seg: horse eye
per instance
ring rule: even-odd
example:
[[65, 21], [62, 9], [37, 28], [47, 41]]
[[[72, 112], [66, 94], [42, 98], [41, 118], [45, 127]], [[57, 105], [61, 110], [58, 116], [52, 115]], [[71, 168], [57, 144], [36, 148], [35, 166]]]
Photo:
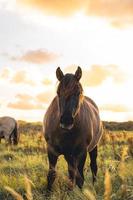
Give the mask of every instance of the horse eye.
[[80, 92], [78, 92], [77, 91], [76, 96], [79, 96], [80, 94]]

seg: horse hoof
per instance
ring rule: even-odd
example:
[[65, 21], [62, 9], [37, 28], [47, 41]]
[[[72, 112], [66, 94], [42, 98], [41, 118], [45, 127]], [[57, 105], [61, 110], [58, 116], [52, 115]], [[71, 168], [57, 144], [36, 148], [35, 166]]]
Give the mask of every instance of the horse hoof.
[[93, 181], [92, 180], [93, 186], [95, 185], [97, 181], [96, 177], [92, 179], [94, 180]]
[[72, 191], [74, 187], [74, 182], [73, 184], [70, 180], [70, 182], [68, 182], [67, 189], [70, 191]]

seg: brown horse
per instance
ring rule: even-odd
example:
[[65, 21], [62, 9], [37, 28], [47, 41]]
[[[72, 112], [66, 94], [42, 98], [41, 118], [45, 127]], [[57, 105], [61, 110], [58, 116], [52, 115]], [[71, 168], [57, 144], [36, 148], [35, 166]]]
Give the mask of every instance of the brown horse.
[[64, 75], [59, 66], [56, 71], [56, 75], [59, 82], [57, 90], [57, 96], [54, 98], [47, 111], [44, 118], [44, 133], [47, 144], [47, 149], [49, 164], [49, 170], [47, 178], [48, 183], [46, 189], [51, 190], [56, 174], [55, 168], [59, 155], [63, 154], [68, 164], [69, 177], [73, 186], [75, 182], [81, 189], [84, 182], [83, 170], [88, 150], [90, 157], [90, 165], [92, 173], [93, 179], [93, 183], [96, 179], [97, 169], [97, 161], [96, 163], [97, 155], [97, 144], [101, 137], [102, 133], [102, 125], [100, 121], [98, 108], [93, 100], [83, 95], [83, 90], [81, 85], [79, 81], [82, 75], [82, 71], [79, 66], [75, 74], [68, 74]]

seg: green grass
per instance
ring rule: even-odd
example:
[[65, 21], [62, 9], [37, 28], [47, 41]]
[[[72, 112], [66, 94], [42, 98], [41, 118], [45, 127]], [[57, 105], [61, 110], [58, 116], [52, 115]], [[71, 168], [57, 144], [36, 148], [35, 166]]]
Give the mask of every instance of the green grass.
[[[48, 199], [55, 200], [84, 200], [91, 199], [104, 200], [105, 187], [104, 185], [106, 168], [108, 169], [111, 179], [111, 185], [112, 189], [109, 199], [116, 200], [133, 200], [133, 136], [133, 132], [117, 131], [113, 132], [109, 131], [104, 131], [104, 135], [99, 145], [98, 168], [99, 166], [98, 175], [98, 181], [93, 188], [92, 182], [92, 178], [90, 169], [89, 164], [89, 157], [87, 157], [84, 173], [85, 175], [85, 181], [84, 186], [82, 191], [76, 186], [73, 191], [67, 191], [68, 179], [67, 165], [62, 155], [59, 159], [57, 166], [57, 177], [53, 186], [53, 191], [51, 195]], [[23, 199], [27, 199], [26, 197], [27, 185], [25, 179], [25, 175], [31, 180], [34, 185], [30, 187], [32, 187], [32, 192], [33, 200], [46, 200], [46, 186], [47, 180], [46, 180], [48, 169], [48, 163], [46, 151], [46, 146], [45, 142], [43, 138], [39, 132], [32, 134], [30, 132], [26, 134], [21, 133], [21, 137], [19, 145], [16, 147], [11, 147], [6, 145], [4, 140], [0, 145], [0, 162], [1, 160], [0, 169], [0, 200], [12, 200], [15, 198], [5, 189], [5, 185], [10, 187], [23, 196]], [[128, 148], [128, 150], [122, 153], [124, 148]], [[107, 186], [108, 184], [107, 180], [106, 182]]]

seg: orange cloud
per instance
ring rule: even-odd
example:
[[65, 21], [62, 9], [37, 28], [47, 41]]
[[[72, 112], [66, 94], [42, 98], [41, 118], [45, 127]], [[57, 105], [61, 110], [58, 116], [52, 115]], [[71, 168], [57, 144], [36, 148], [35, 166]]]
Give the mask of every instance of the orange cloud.
[[33, 0], [19, 0], [19, 2], [33, 8], [36, 8], [42, 11], [46, 14], [48, 14], [60, 16], [68, 16], [73, 14], [81, 10], [85, 9], [88, 4], [88, 0], [57, 0], [37, 0], [39, 1]]
[[[125, 77], [123, 73], [124, 72], [121, 72], [119, 68], [117, 67], [119, 66], [113, 65], [102, 66], [98, 65], [92, 65], [90, 70], [83, 70], [83, 73], [81, 81], [84, 86], [97, 86], [101, 84], [105, 80], [109, 77], [111, 77], [114, 81], [116, 83], [120, 83], [124, 81]], [[70, 66], [65, 69], [65, 72], [70, 73], [75, 73], [77, 66]]]
[[21, 100], [13, 103], [9, 103], [8, 106], [10, 108], [16, 109], [27, 110], [40, 109], [44, 109], [44, 106], [41, 104], [35, 104], [30, 102], [22, 101]]
[[19, 57], [15, 57], [15, 56], [10, 59], [14, 60], [23, 61], [36, 64], [41, 64], [51, 62], [57, 59], [59, 56], [53, 53], [39, 49], [40, 50], [30, 50], [28, 51], [23, 55]]
[[37, 100], [41, 103], [50, 103], [50, 102], [54, 97], [55, 95], [53, 91], [46, 91], [42, 93], [41, 93], [36, 96]]
[[23, 70], [16, 72], [11, 81], [11, 82], [19, 84], [24, 83], [22, 84], [27, 84], [32, 86], [36, 84], [35, 83], [27, 77], [27, 72]]
[[122, 26], [125, 25], [131, 25], [133, 22], [133, 1], [131, 0], [121, 0], [123, 1], [117, 0], [61, 0], [48, 0], [37, 0], [39, 1], [33, 0], [18, 0], [18, 2], [22, 4], [39, 10], [44, 12], [46, 14], [58, 16], [68, 16], [72, 15], [81, 11], [85, 13], [88, 16], [96, 16], [106, 18], [108, 18], [112, 25], [113, 25], [118, 28], [124, 27]]
[[104, 67], [100, 67], [96, 65], [93, 65], [90, 70], [85, 70], [83, 74], [83, 79], [82, 81], [84, 85], [89, 86], [97, 86], [99, 85], [107, 78], [108, 74], [107, 70], [105, 69], [102, 68]]
[[52, 83], [53, 82], [49, 79], [44, 79], [42, 82], [42, 84], [47, 85], [51, 85]]
[[121, 0], [123, 1], [117, 0], [92, 0], [94, 1], [89, 0], [89, 8], [88, 13], [89, 15], [93, 14], [92, 15], [108, 17], [126, 17], [133, 16], [133, 1], [127, 0]]
[[8, 103], [8, 105], [7, 105], [9, 108], [25, 110], [31, 110], [40, 109], [44, 109], [46, 108], [46, 104], [49, 104], [54, 97], [55, 95], [53, 91], [46, 91], [41, 93], [40, 93], [35, 96], [33, 96], [26, 94], [17, 94], [15, 97], [15, 101], [13, 102]]
[[3, 69], [0, 73], [0, 77], [4, 79], [8, 79], [10, 75], [10, 72], [8, 68], [3, 68]]
[[17, 95], [16, 96], [16, 101], [14, 102], [8, 103], [7, 107], [8, 106], [10, 108], [16, 109], [27, 110], [43, 109], [45, 108], [43, 104], [42, 104], [35, 100], [37, 99], [27, 94], [19, 94]]
[[116, 28], [122, 29], [129, 26], [133, 25], [133, 16], [129, 16], [131, 17], [124, 18], [120, 18], [112, 19], [110, 22], [113, 27]]
[[18, 94], [17, 93], [16, 98], [23, 100], [21, 101], [28, 101], [32, 99], [33, 97], [27, 94]]
[[101, 106], [100, 107], [101, 112], [102, 111], [106, 111], [119, 112], [127, 112], [132, 110], [127, 107], [123, 105], [119, 105], [121, 104], [117, 105], [106, 104]]
[[108, 1], [104, 0], [94, 0], [92, 1], [90, 0], [89, 7], [87, 14], [90, 15], [106, 18], [110, 21], [111, 25], [115, 27], [116, 28], [122, 28], [129, 25], [133, 24], [133, 1], [127, 0], [121, 0], [123, 1], [116, 0], [112, 0]]

